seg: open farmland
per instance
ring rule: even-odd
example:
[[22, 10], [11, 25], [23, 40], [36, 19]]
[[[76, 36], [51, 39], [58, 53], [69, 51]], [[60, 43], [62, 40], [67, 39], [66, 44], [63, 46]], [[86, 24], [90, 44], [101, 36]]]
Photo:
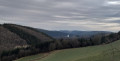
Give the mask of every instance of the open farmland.
[[[39, 56], [40, 55], [29, 56], [32, 57], [30, 58], [29, 57], [30, 60], [27, 60], [27, 61], [119, 61], [120, 59], [120, 49], [119, 51], [120, 47], [120, 40], [115, 42], [114, 42], [110, 44], [105, 45], [93, 46], [86, 47], [80, 48], [67, 49], [63, 50], [58, 50], [54, 52], [52, 52], [45, 57], [43, 57], [44, 55], [43, 54]], [[27, 59], [28, 57], [23, 57], [25, 58], [22, 58], [18, 60], [15, 61], [23, 61]], [[32, 60], [31, 59], [32, 58], [34, 59]]]

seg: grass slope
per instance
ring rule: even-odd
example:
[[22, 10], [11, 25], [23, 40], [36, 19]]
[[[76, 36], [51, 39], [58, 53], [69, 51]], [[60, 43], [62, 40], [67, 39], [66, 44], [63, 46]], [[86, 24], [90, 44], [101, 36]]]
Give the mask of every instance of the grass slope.
[[[67, 49], [63, 50], [59, 50], [55, 52], [53, 52], [46, 57], [42, 58], [42, 60], [40, 57], [42, 56], [38, 56], [34, 55], [36, 56], [31, 56], [32, 59], [33, 57], [33, 60], [28, 60], [31, 61], [120, 61], [120, 49], [119, 51], [120, 47], [120, 40], [115, 42], [114, 42], [110, 44], [105, 45], [93, 46], [85, 47], [81, 48]], [[23, 58], [15, 61], [23, 61], [27, 58], [29, 58], [29, 57], [25, 57]], [[40, 59], [34, 60], [35, 58], [40, 58]]]

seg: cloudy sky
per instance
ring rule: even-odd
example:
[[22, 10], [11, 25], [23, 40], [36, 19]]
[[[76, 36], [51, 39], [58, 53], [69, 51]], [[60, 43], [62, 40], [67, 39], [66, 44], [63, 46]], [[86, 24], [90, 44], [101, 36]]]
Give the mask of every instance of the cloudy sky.
[[0, 0], [0, 23], [12, 23], [29, 26], [37, 28], [39, 28], [51, 30], [75, 30], [96, 31], [119, 31], [120, 29], [120, 0]]

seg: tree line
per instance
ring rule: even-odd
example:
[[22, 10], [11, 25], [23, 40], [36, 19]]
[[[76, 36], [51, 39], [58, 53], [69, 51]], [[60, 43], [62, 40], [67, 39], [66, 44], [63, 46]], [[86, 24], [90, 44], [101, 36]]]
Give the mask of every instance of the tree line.
[[116, 33], [113, 33], [109, 35], [100, 34], [92, 36], [93, 37], [87, 38], [65, 38], [57, 39], [52, 41], [48, 41], [34, 44], [35, 45], [31, 45], [27, 47], [12, 49], [14, 50], [4, 51], [2, 52], [0, 56], [0, 61], [10, 61], [23, 57], [36, 54], [45, 52], [49, 52], [55, 50], [65, 49], [72, 48], [82, 47], [91, 46], [103, 44], [107, 44], [115, 41], [120, 40], [120, 32]]
[[[19, 48], [15, 48], [11, 50], [7, 51], [2, 51], [2, 53], [0, 53], [0, 61], [10, 61], [23, 57], [36, 54], [46, 52], [50, 52], [50, 51], [63, 49], [72, 48], [82, 47], [91, 46], [103, 44], [107, 44], [118, 40], [120, 39], [120, 32], [116, 33], [113, 33], [109, 35], [103, 34], [102, 33], [97, 35], [95, 35], [89, 38], [67, 38], [53, 39], [52, 37], [52, 41], [46, 41], [44, 42], [33, 35], [26, 32], [15, 26], [20, 26], [18, 25], [13, 25], [3, 24], [5, 25], [1, 25], [3, 26], [10, 31], [17, 34], [18, 35], [23, 39], [27, 41], [27, 43], [31, 46]], [[28, 28], [37, 32], [40, 32], [30, 27], [22, 26], [23, 27]]]

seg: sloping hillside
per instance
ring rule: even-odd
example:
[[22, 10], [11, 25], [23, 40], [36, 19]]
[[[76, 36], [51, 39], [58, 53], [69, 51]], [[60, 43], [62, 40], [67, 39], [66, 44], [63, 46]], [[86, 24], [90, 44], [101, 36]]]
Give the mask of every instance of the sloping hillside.
[[[52, 50], [57, 50], [71, 48], [83, 47], [90, 46], [100, 45], [114, 42], [115, 41], [120, 39], [120, 32], [111, 34], [109, 35], [100, 36], [99, 34], [99, 36], [86, 39], [87, 38], [71, 38], [57, 39], [59, 40], [54, 39], [46, 34], [45, 34], [41, 32], [40, 32], [34, 28], [24, 26], [13, 24], [2, 24], [4, 25], [0, 25], [1, 30], [0, 28], [1, 34], [0, 32], [1, 40], [0, 38], [1, 42], [1, 52], [3, 53], [0, 53], [0, 61], [10, 61], [23, 57], [33, 55], [40, 53], [54, 51]], [[45, 55], [43, 54], [42, 58], [46, 57], [49, 53], [48, 52], [46, 56], [46, 53]], [[72, 52], [68, 53], [66, 52], [68, 55], [71, 54], [73, 55]], [[63, 55], [63, 59], [64, 57], [66, 55]], [[67, 58], [71, 57], [72, 59], [72, 56], [70, 56]], [[54, 60], [53, 58], [53, 61], [55, 61], [58, 59]], [[77, 57], [78, 56], [79, 58], [79, 55], [75, 56]], [[86, 50], [89, 51], [89, 50], [90, 49]], [[64, 60], [67, 61], [67, 60], [68, 59]], [[84, 49], [83, 51], [85, 51]], [[93, 49], [92, 51], [94, 51]], [[62, 54], [61, 52], [60, 54]], [[15, 48], [16, 47], [18, 48]], [[81, 51], [82, 53], [82, 50]]]
[[0, 49], [1, 47], [0, 51], [4, 50], [8, 50], [16, 47], [16, 46], [20, 46], [27, 45], [27, 44], [26, 40], [25, 40], [21, 38], [16, 34], [10, 31], [2, 26], [0, 26]]
[[[31, 59], [31, 61], [35, 61], [33, 60], [38, 61], [120, 61], [120, 40], [115, 42], [105, 45], [93, 46], [92, 46], [80, 48], [68, 49], [62, 50], [58, 50], [50, 53], [50, 55], [49, 53], [47, 57], [42, 58], [40, 57], [44, 57], [39, 55], [32, 56], [28, 56], [34, 59]], [[18, 60], [15, 61], [29, 61], [29, 59], [26, 59], [29, 57], [25, 57], [23, 58], [22, 58]]]
[[32, 45], [35, 44], [40, 43], [46, 41], [50, 41], [53, 39], [51, 38], [45, 34], [43, 33], [38, 32], [35, 30], [33, 29], [35, 28], [31, 28], [29, 27], [23, 26], [12, 24], [2, 24], [4, 25], [0, 25], [0, 49], [1, 47], [0, 51], [12, 49], [18, 46]]

